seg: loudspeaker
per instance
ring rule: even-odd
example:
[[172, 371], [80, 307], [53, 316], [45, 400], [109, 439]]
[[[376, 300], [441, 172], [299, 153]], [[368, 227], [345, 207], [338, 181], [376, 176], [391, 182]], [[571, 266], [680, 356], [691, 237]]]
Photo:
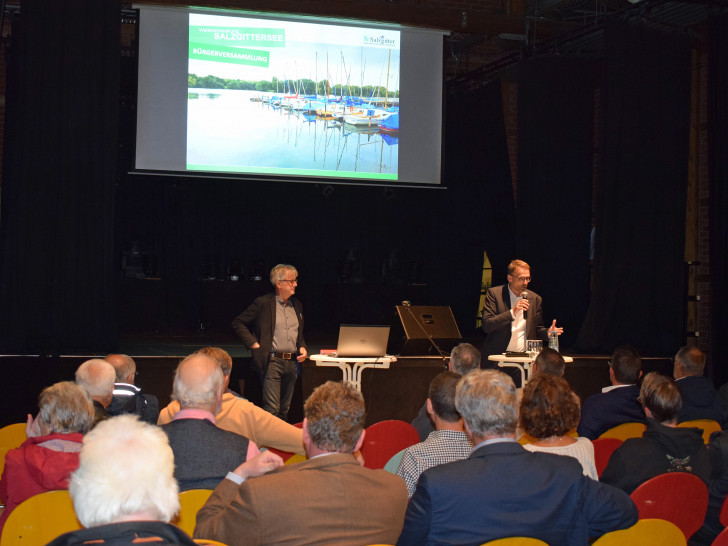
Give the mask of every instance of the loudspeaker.
[[460, 342], [462, 338], [451, 310], [449, 306], [410, 306], [398, 305], [392, 325], [388, 350], [388, 354], [409, 355], [439, 355], [437, 351], [428, 338], [428, 333], [443, 353], [447, 353]]

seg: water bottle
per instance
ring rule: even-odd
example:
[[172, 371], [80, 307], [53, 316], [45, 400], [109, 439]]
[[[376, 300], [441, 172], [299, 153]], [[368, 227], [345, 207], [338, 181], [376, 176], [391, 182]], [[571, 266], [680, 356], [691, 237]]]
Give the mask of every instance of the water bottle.
[[550, 348], [558, 352], [559, 350], [559, 346], [558, 333], [554, 331], [550, 332], [549, 333], [549, 340], [548, 344], [549, 348]]

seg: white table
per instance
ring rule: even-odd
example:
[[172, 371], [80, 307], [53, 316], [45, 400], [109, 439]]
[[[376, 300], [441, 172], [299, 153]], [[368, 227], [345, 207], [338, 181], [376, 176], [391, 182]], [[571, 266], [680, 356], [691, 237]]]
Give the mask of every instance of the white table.
[[337, 367], [342, 370], [343, 380], [352, 384], [357, 390], [361, 392], [361, 381], [363, 370], [369, 368], [389, 369], [391, 363], [397, 360], [395, 356], [387, 355], [383, 357], [337, 357], [329, 355], [319, 354], [309, 355], [310, 360], [314, 361], [316, 366], [333, 367]]
[[[487, 360], [498, 362], [499, 366], [504, 367], [514, 367], [520, 370], [522, 382], [520, 386], [524, 386], [530, 377], [532, 370], [532, 366], [535, 356], [507, 356], [504, 354], [496, 354], [494, 355], [489, 355]], [[574, 362], [572, 357], [562, 355], [566, 363]]]

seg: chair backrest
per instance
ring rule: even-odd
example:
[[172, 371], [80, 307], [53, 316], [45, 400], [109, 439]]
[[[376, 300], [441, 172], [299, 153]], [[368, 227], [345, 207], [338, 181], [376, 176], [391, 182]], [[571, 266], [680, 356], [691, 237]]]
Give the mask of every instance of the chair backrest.
[[708, 506], [708, 490], [706, 484], [699, 478], [692, 474], [684, 472], [671, 472], [653, 477], [636, 488], [630, 496], [638, 509], [640, 519], [657, 518], [672, 522], [680, 528], [687, 539], [702, 526]]
[[728, 496], [724, 499], [719, 516], [719, 521], [724, 527], [728, 527]]
[[594, 448], [595, 464], [598, 477], [601, 477], [602, 473], [606, 467], [612, 454], [624, 441], [616, 438], [599, 438], [592, 441]]
[[728, 546], [728, 527], [718, 534], [718, 535], [711, 544], [711, 546]]
[[205, 503], [212, 493], [212, 490], [206, 489], [192, 489], [179, 493], [180, 507], [180, 511], [177, 517], [173, 522], [175, 524], [192, 537], [196, 523], [196, 516], [198, 511]]
[[630, 438], [638, 438], [642, 436], [646, 428], [645, 423], [631, 422], [627, 422], [616, 426], [604, 432], [599, 438], [615, 438], [623, 441]]
[[660, 519], [641, 519], [633, 526], [627, 529], [609, 532], [605, 534], [593, 543], [592, 546], [686, 546], [687, 541], [681, 530], [674, 524], [668, 521]]
[[19, 504], [10, 514], [4, 525], [0, 542], [0, 546], [25, 545], [34, 546], [46, 544], [62, 534], [83, 528], [76, 516], [70, 496], [66, 489], [46, 492], [33, 496]]
[[374, 424], [366, 428], [366, 432], [361, 452], [365, 462], [365, 467], [372, 469], [383, 469], [390, 458], [403, 449], [420, 442], [419, 435], [413, 426], [403, 421], [395, 420], [386, 420]]
[[678, 427], [689, 428], [698, 428], [703, 430], [703, 440], [706, 445], [709, 443], [711, 434], [721, 430], [720, 424], [717, 421], [709, 419], [696, 419], [682, 422], [677, 425]]
[[504, 538], [498, 539], [484, 543], [480, 546], [535, 546], [548, 545], [547, 543], [539, 539], [528, 537], [508, 537]]
[[5, 457], [9, 450], [19, 447], [26, 439], [26, 423], [17, 423], [8, 425], [0, 429], [0, 477], [4, 469]]
[[[287, 463], [288, 461], [294, 454], [293, 452], [290, 452], [271, 447], [267, 447], [270, 451], [278, 455], [283, 459], [284, 463]], [[303, 424], [301, 421], [292, 425], [300, 429], [302, 428]], [[293, 462], [298, 462], [302, 459], [299, 459]]]

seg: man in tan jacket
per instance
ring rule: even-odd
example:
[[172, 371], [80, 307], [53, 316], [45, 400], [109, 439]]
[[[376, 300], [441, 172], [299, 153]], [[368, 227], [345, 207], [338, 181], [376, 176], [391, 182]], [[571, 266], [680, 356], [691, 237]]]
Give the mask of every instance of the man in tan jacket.
[[243, 463], [223, 480], [197, 515], [195, 538], [211, 539], [238, 546], [335, 544], [342, 546], [383, 543], [394, 544], [401, 531], [407, 503], [407, 489], [402, 479], [383, 470], [373, 470], [362, 467], [351, 453], [359, 449], [364, 439], [364, 403], [361, 394], [349, 385], [330, 381], [316, 388], [304, 405], [303, 437], [308, 460], [300, 463], [281, 467], [269, 474], [254, 478]]
[[[220, 410], [216, 416], [216, 425], [220, 428], [247, 437], [257, 445], [261, 447], [271, 447], [281, 450], [300, 454], [304, 454], [302, 430], [278, 418], [247, 400], [233, 393], [228, 388], [232, 366], [232, 360], [228, 353], [222, 349], [214, 347], [206, 347], [196, 352], [216, 359], [222, 370], [224, 377], [224, 391]], [[168, 424], [180, 410], [179, 402], [173, 401], [159, 413], [158, 425]]]

